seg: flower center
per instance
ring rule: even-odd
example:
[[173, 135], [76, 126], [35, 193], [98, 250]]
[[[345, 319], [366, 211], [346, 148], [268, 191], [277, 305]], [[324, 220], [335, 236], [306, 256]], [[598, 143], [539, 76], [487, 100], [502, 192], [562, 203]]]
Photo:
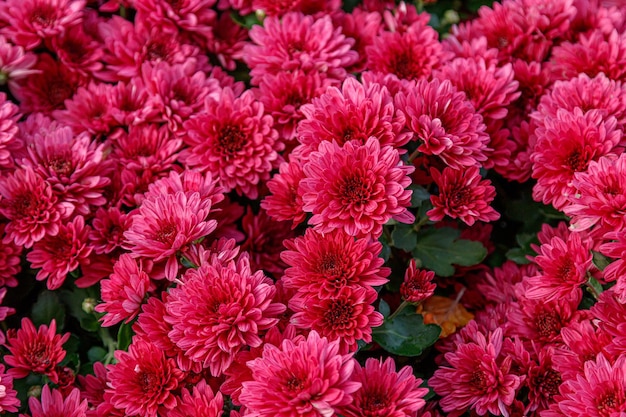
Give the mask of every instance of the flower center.
[[625, 404], [624, 398], [620, 398], [619, 393], [614, 392], [610, 392], [601, 396], [597, 404], [597, 409], [600, 415], [604, 417], [608, 417], [614, 413], [618, 411], [623, 410], [624, 402]]
[[535, 326], [540, 336], [544, 338], [547, 338], [555, 336], [558, 334], [561, 328], [561, 323], [559, 317], [556, 313], [552, 312], [545, 312], [545, 313], [538, 315], [535, 320]]
[[365, 416], [375, 416], [382, 415], [378, 413], [378, 412], [387, 408], [389, 404], [388, 396], [382, 393], [377, 392], [375, 393], [368, 392], [363, 402], [361, 407], [362, 411], [366, 413]]
[[450, 205], [453, 207], [465, 206], [469, 203], [472, 194], [469, 188], [460, 186], [454, 188], [450, 194]]
[[367, 183], [361, 176], [355, 175], [345, 177], [341, 186], [341, 194], [343, 197], [344, 205], [348, 205], [352, 204], [359, 205], [364, 205], [370, 200], [370, 191]]
[[486, 390], [487, 386], [487, 378], [485, 374], [482, 370], [478, 369], [473, 372], [470, 378], [469, 384], [476, 389], [481, 392]]
[[54, 8], [50, 6], [43, 4], [39, 4], [32, 13], [30, 21], [34, 24], [44, 28], [50, 27], [55, 22], [54, 13]]
[[326, 323], [332, 328], [345, 328], [351, 321], [352, 316], [353, 312], [353, 306], [349, 304], [344, 300], [332, 300], [329, 305], [327, 310], [324, 314], [324, 318]]
[[536, 382], [536, 386], [540, 388], [542, 392], [551, 401], [553, 397], [559, 393], [559, 387], [562, 382], [561, 374], [551, 368], [543, 374], [537, 376]]
[[286, 382], [286, 386], [289, 391], [294, 392], [299, 392], [303, 390], [304, 386], [304, 381], [300, 378], [294, 375], [292, 375]]
[[72, 165], [70, 160], [64, 155], [54, 155], [49, 158], [48, 157], [47, 166], [57, 174], [60, 176], [68, 176], [72, 171]]
[[564, 162], [565, 166], [571, 170], [575, 172], [580, 172], [586, 170], [589, 163], [589, 159], [587, 155], [580, 149], [575, 149], [567, 156]]
[[246, 135], [242, 131], [238, 126], [226, 125], [221, 130], [218, 137], [218, 142], [219, 148], [223, 154], [230, 155], [234, 154], [242, 150], [245, 144]]
[[177, 228], [175, 224], [171, 223], [167, 223], [162, 225], [155, 235], [154, 239], [160, 242], [168, 245], [172, 245], [176, 236], [177, 232]]

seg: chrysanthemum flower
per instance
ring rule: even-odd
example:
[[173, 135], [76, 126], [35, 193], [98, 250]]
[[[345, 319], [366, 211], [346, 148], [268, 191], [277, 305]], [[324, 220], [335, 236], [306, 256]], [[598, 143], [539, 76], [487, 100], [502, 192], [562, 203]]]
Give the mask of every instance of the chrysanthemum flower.
[[246, 346], [255, 347], [262, 343], [260, 333], [274, 326], [278, 321], [278, 315], [286, 309], [284, 305], [273, 302], [276, 290], [270, 279], [264, 276], [263, 271], [251, 272], [246, 258], [224, 265], [218, 262], [213, 265], [204, 265], [197, 269], [189, 269], [179, 285], [170, 291], [170, 295], [166, 305], [167, 313], [165, 319], [174, 328], [168, 335], [186, 355], [194, 361], [209, 369], [212, 375], [219, 376], [232, 362], [235, 354]]
[[400, 288], [400, 293], [405, 301], [412, 303], [418, 303], [423, 301], [433, 295], [436, 285], [433, 281], [435, 274], [431, 271], [417, 269], [417, 267], [414, 259], [411, 259], [409, 266], [405, 273], [404, 280]]
[[4, 242], [13, 241], [16, 245], [30, 248], [36, 242], [42, 240], [46, 235], [55, 236], [59, 231], [59, 226], [62, 219], [69, 217], [73, 210], [73, 205], [59, 202], [53, 194], [50, 184], [37, 175], [30, 167], [17, 169], [7, 177], [0, 179], [0, 213], [10, 221], [5, 228]]
[[137, 76], [132, 78], [127, 82], [120, 81], [110, 89], [109, 104], [109, 109], [110, 115], [117, 124], [124, 126], [139, 125], [145, 123], [156, 122], [158, 119], [158, 111], [153, 100], [150, 100], [150, 94], [146, 89], [141, 77]]
[[537, 139], [535, 150], [531, 157], [533, 164], [533, 178], [537, 179], [537, 183], [533, 189], [533, 199], [542, 201], [546, 204], [551, 204], [558, 209], [562, 209], [569, 203], [568, 196], [575, 195], [576, 190], [572, 185], [572, 181], [576, 172], [587, 171], [590, 162], [610, 153], [621, 153], [621, 149], [617, 148], [622, 136], [621, 132], [616, 126], [616, 121], [614, 117], [604, 118], [602, 112], [598, 110], [590, 110], [584, 114], [580, 108], [575, 108], [573, 112], [558, 111], [556, 118], [546, 119], [544, 128], [538, 128], [535, 132]]
[[256, 270], [261, 269], [272, 274], [275, 278], [281, 276], [284, 270], [287, 265], [281, 260], [281, 253], [284, 248], [277, 242], [282, 242], [286, 239], [292, 238], [295, 234], [290, 227], [289, 223], [277, 221], [273, 219], [261, 208], [256, 214], [249, 208], [241, 220], [241, 227], [247, 238], [241, 243], [241, 250], [249, 253], [250, 265], [252, 270]]
[[304, 173], [302, 167], [302, 163], [298, 160], [293, 159], [289, 162], [284, 162], [279, 165], [279, 173], [275, 174], [266, 184], [271, 194], [265, 197], [261, 202], [261, 207], [267, 211], [268, 215], [279, 221], [292, 221], [292, 229], [304, 221], [306, 217], [303, 207], [302, 197], [298, 192], [298, 187], [300, 182], [304, 177]]
[[182, 393], [176, 407], [168, 411], [165, 417], [221, 417], [223, 414], [224, 401], [221, 393], [218, 392], [214, 394], [211, 388], [204, 379], [194, 386], [192, 392], [183, 387]]
[[286, 270], [281, 280], [286, 288], [297, 289], [301, 294], [319, 295], [325, 297], [335, 296], [343, 287], [368, 286], [372, 287], [386, 284], [391, 270], [383, 266], [384, 262], [379, 256], [383, 246], [377, 241], [372, 241], [366, 238], [356, 239], [341, 229], [337, 229], [325, 234], [320, 233], [312, 229], [307, 229], [304, 235], [293, 240], [288, 240], [283, 243], [286, 249], [281, 254], [281, 258], [290, 266]]
[[92, 135], [103, 135], [109, 133], [112, 129], [115, 123], [110, 114], [110, 98], [112, 87], [107, 84], [100, 84], [92, 82], [85, 87], [79, 87], [71, 99], [65, 100], [65, 109], [61, 110], [55, 110], [52, 114], [55, 119], [67, 126], [70, 126], [76, 134], [87, 132]]
[[84, 30], [82, 25], [77, 25], [72, 27], [67, 31], [52, 38], [50, 43], [51, 49], [56, 55], [60, 62], [64, 64], [69, 69], [76, 72], [85, 77], [91, 77], [102, 69], [102, 65], [101, 58], [103, 54], [103, 49], [100, 43]]
[[431, 174], [439, 189], [439, 196], [431, 195], [431, 201], [434, 207], [427, 214], [431, 220], [437, 221], [443, 219], [446, 215], [452, 218], [458, 218], [470, 226], [477, 221], [489, 222], [500, 218], [500, 214], [489, 205], [495, 197], [495, 189], [488, 180], [482, 180], [478, 167], [474, 166], [461, 170], [457, 170], [447, 167], [441, 173], [435, 169], [431, 168]]
[[351, 49], [358, 53], [359, 57], [358, 61], [347, 70], [353, 73], [360, 72], [366, 69], [367, 59], [366, 48], [371, 45], [381, 29], [382, 25], [382, 17], [380, 13], [367, 10], [363, 8], [357, 7], [348, 13], [341, 10], [334, 13], [331, 16], [335, 25], [342, 28], [342, 33], [347, 37], [354, 39], [354, 44]]
[[317, 97], [338, 81], [327, 78], [318, 72], [306, 73], [300, 70], [290, 71], [282, 71], [276, 74], [268, 73], [261, 79], [257, 94], [258, 98], [263, 104], [266, 112], [274, 118], [274, 127], [278, 130], [280, 139], [291, 140], [296, 137], [296, 125], [303, 118], [302, 105], [309, 103], [313, 98]]
[[576, 172], [571, 185], [577, 190], [575, 194], [569, 196], [570, 205], [566, 206], [563, 210], [565, 214], [571, 217], [571, 230], [586, 230], [594, 226], [605, 232], [618, 231], [626, 228], [626, 219], [623, 215], [626, 211], [626, 154], [621, 154], [618, 158], [608, 157], [602, 157], [597, 161], [591, 161], [586, 172]]
[[118, 350], [114, 353], [118, 363], [108, 366], [108, 387], [106, 391], [111, 396], [110, 401], [117, 409], [123, 409], [127, 415], [139, 415], [147, 417], [158, 417], [160, 409], [170, 410], [177, 406], [176, 398], [173, 391], [177, 389], [183, 378], [183, 373], [176, 365], [173, 359], [167, 358], [162, 350], [149, 342], [136, 339], [129, 347], [128, 352]]
[[194, 170], [184, 170], [181, 174], [172, 169], [167, 177], [161, 178], [148, 186], [148, 191], [144, 194], [145, 198], [154, 200], [165, 194], [175, 194], [182, 191], [189, 199], [193, 194], [198, 193], [201, 201], [200, 206], [204, 209], [211, 210], [216, 214], [222, 211], [219, 204], [226, 199], [221, 189], [218, 185], [218, 179], [213, 176], [208, 172], [204, 174]]
[[58, 289], [64, 282], [67, 274], [77, 269], [87, 259], [93, 248], [88, 244], [89, 226], [85, 226], [85, 221], [83, 216], [78, 215], [70, 222], [60, 225], [58, 233], [53, 236], [47, 235], [33, 245], [33, 250], [26, 255], [33, 269], [42, 268], [37, 274], [36, 279], [40, 281], [47, 279], [46, 284], [49, 290]]
[[341, 33], [341, 28], [335, 28], [330, 17], [326, 16], [316, 19], [312, 16], [307, 16], [299, 12], [292, 12], [285, 14], [282, 18], [274, 17], [269, 17], [264, 20], [263, 26], [256, 25], [248, 32], [253, 43], [245, 45], [243, 56], [246, 63], [251, 69], [252, 85], [258, 85], [265, 74], [287, 71], [301, 70], [305, 72], [319, 72], [326, 73], [328, 77], [342, 80], [346, 78], [346, 69], [357, 61], [358, 57], [357, 53], [351, 50], [354, 41]]
[[204, 72], [197, 69], [195, 62], [189, 61], [184, 64], [170, 65], [164, 62], [157, 63], [153, 66], [148, 64], [142, 65], [142, 77], [147, 90], [153, 95], [154, 104], [173, 133], [181, 129], [184, 122], [188, 120], [190, 116], [199, 112], [202, 108], [207, 97], [217, 98], [220, 93], [219, 81], [213, 78], [208, 78]]
[[109, 278], [101, 281], [101, 298], [103, 303], [96, 306], [96, 312], [106, 313], [102, 319], [102, 325], [106, 327], [116, 324], [123, 320], [128, 323], [137, 316], [146, 295], [154, 287], [151, 283], [150, 278], [143, 268], [141, 260], [137, 261], [129, 254], [122, 254], [113, 267], [113, 272]]
[[82, 13], [85, 6], [85, 0], [72, 1], [68, 0], [29, 0], [25, 1], [9, 0], [0, 5], [0, 20], [6, 22], [0, 32], [11, 39], [15, 44], [23, 47], [28, 51], [40, 45], [42, 41], [59, 34], [63, 33], [72, 26], [82, 22]]
[[252, 371], [253, 380], [244, 382], [240, 400], [252, 416], [272, 415], [278, 417], [290, 417], [296, 415], [303, 417], [332, 417], [337, 407], [349, 404], [352, 400], [352, 394], [360, 387], [360, 383], [349, 380], [356, 363], [349, 355], [339, 355], [339, 342], [329, 342], [326, 338], [322, 338], [313, 330], [306, 339], [284, 340], [279, 348], [271, 344], [265, 345], [262, 357], [250, 362], [249, 366]]
[[15, 334], [8, 333], [6, 346], [10, 354], [3, 357], [5, 363], [12, 367], [8, 373], [15, 378], [24, 378], [31, 372], [47, 375], [53, 382], [57, 381], [56, 367], [64, 358], [66, 353], [62, 346], [70, 337], [69, 332], [62, 336], [56, 333], [56, 320], [52, 320], [49, 327], [42, 324], [37, 330], [29, 318], [22, 318], [21, 327]]
[[86, 79], [78, 74], [72, 72], [62, 64], [56, 61], [49, 54], [43, 53], [38, 55], [38, 59], [37, 63], [33, 68], [37, 73], [24, 78], [13, 88], [11, 92], [20, 102], [20, 108], [23, 113], [38, 112], [42, 112], [48, 114], [54, 110], [64, 108], [64, 104], [65, 100], [70, 99], [79, 87], [86, 84]]
[[105, 366], [100, 362], [94, 362], [93, 367], [93, 374], [81, 375], [77, 376], [79, 386], [81, 393], [81, 397], [87, 401], [89, 408], [87, 415], [89, 417], [97, 417], [96, 409], [104, 402], [104, 395], [107, 385], [107, 371]]
[[528, 370], [527, 380], [525, 382], [529, 389], [527, 410], [539, 413], [549, 407], [556, 399], [559, 393], [559, 388], [563, 381], [562, 376], [555, 368], [553, 364], [553, 356], [554, 350], [553, 346], [544, 346], [538, 352], [538, 362], [532, 362]]
[[593, 319], [597, 319], [597, 323], [600, 329], [610, 335], [612, 339], [610, 344], [606, 346], [606, 352], [615, 357], [622, 355], [626, 348], [626, 306], [624, 292], [620, 294], [614, 291], [615, 286], [601, 293], [598, 298], [598, 302], [592, 306], [590, 310], [593, 315]]
[[300, 183], [299, 192], [302, 196], [305, 211], [314, 214], [309, 221], [319, 232], [326, 233], [341, 227], [350, 236], [378, 238], [382, 232], [382, 225], [392, 218], [405, 223], [413, 222], [414, 216], [406, 209], [410, 204], [411, 191], [405, 189], [410, 183], [409, 175], [415, 167], [402, 165], [397, 151], [390, 146], [381, 146], [379, 141], [374, 137], [370, 137], [365, 144], [350, 140], [342, 148], [335, 142], [321, 142], [318, 151], [310, 153], [309, 161], [304, 167], [305, 178]]
[[17, 391], [13, 387], [13, 377], [5, 372], [5, 366], [0, 364], [0, 412], [2, 413], [6, 412], [15, 413], [20, 405], [20, 401], [17, 397]]
[[520, 378], [511, 371], [512, 360], [510, 356], [502, 357], [501, 353], [502, 345], [502, 330], [498, 328], [486, 338], [484, 334], [478, 333], [473, 337], [474, 341], [457, 345], [456, 350], [445, 354], [445, 360], [450, 365], [440, 367], [429, 380], [429, 384], [442, 398], [439, 403], [444, 412], [449, 416], [454, 417], [460, 416], [470, 409], [482, 416], [488, 413], [499, 415], [505, 412], [505, 407], [510, 406], [515, 398], [516, 392], [521, 383]]
[[288, 305], [295, 313], [291, 318], [290, 322], [299, 328], [316, 330], [322, 337], [328, 337], [329, 341], [339, 340], [339, 352], [343, 354], [350, 352], [356, 352], [358, 348], [357, 341], [362, 340], [368, 343], [372, 340], [372, 328], [380, 326], [383, 321], [383, 316], [370, 305], [376, 300], [377, 293], [370, 288], [358, 286], [344, 286], [331, 296], [322, 296], [308, 295], [292, 297]]
[[[18, 282], [16, 276], [21, 270], [21, 256], [23, 248], [21, 245], [17, 245], [11, 240], [9, 241], [0, 241], [0, 288], [5, 287], [14, 287], [18, 285]], [[0, 236], [5, 236], [5, 232], [6, 224], [0, 224]]]
[[540, 344], [546, 344], [559, 341], [561, 337], [560, 332], [568, 323], [577, 317], [576, 310], [579, 302], [575, 299], [559, 299], [546, 302], [542, 300], [531, 300], [520, 296], [519, 302], [513, 303], [511, 305], [505, 326], [507, 333], [512, 336], [516, 336], [528, 341], [534, 341]]
[[581, 285], [587, 281], [587, 273], [592, 265], [592, 254], [588, 243], [581, 240], [580, 234], [572, 233], [566, 241], [558, 237], [552, 238], [550, 242], [539, 246], [539, 253], [534, 260], [540, 269], [539, 275], [524, 278], [524, 295], [530, 299], [546, 301], [568, 298], [582, 299], [582, 292]]
[[177, 3], [172, 3], [162, 0], [133, 0], [133, 6], [140, 14], [144, 15], [145, 22], [150, 25], [165, 26], [166, 24], [173, 25], [183, 31], [199, 34], [204, 37], [210, 36], [212, 24], [214, 20], [215, 11], [211, 9], [217, 0], [183, 0]]
[[18, 130], [17, 121], [21, 116], [19, 113], [19, 108], [9, 100], [8, 101], [5, 93], [0, 93], [0, 168], [12, 168], [14, 163], [14, 150], [21, 147], [21, 143], [16, 137]]
[[185, 125], [186, 135], [183, 140], [192, 147], [181, 154], [182, 161], [189, 166], [207, 170], [220, 179], [220, 184], [226, 193], [234, 190], [253, 199], [258, 197], [259, 182], [269, 179], [269, 173], [278, 157], [275, 143], [279, 134], [274, 130], [272, 117], [264, 113], [264, 108], [261, 102], [257, 101], [251, 91], [247, 91], [238, 98], [232, 89], [227, 87], [218, 96], [209, 98], [205, 104], [205, 112], [189, 120]]
[[485, 152], [489, 140], [482, 118], [476, 111], [463, 92], [459, 92], [448, 80], [440, 81], [436, 79], [430, 82], [426, 80], [418, 80], [415, 86], [395, 96], [396, 107], [405, 116], [407, 129], [411, 132], [412, 138], [420, 144], [417, 150], [427, 155], [436, 155], [449, 166], [458, 169], [464, 166], [471, 166], [479, 164], [487, 159]]
[[37, 60], [37, 56], [29, 52], [25, 52], [22, 47], [13, 45], [5, 40], [5, 36], [0, 36], [0, 85], [8, 84], [11, 89], [16, 88], [16, 81], [26, 77], [37, 72], [33, 67]]
[[51, 185], [53, 192], [61, 202], [72, 205], [76, 213], [83, 215], [88, 215], [93, 207], [101, 206], [107, 201], [104, 196], [105, 188], [110, 182], [109, 176], [114, 168], [105, 156], [106, 146], [92, 139], [89, 135], [84, 133], [74, 136], [71, 128], [64, 126], [45, 132], [34, 134], [31, 141], [28, 145], [28, 157], [22, 160], [22, 164], [32, 166], [36, 173], [43, 178]]
[[273, 0], [252, 0], [252, 5], [253, 9], [263, 11], [266, 16], [275, 16], [280, 17], [289, 12], [297, 11], [309, 15], [330, 15], [341, 7], [341, 1], [337, 0], [330, 0], [321, 2], [314, 0], [283, 0], [279, 1]]
[[215, 230], [217, 222], [213, 220], [207, 220], [211, 208], [202, 206], [202, 201], [198, 192], [188, 197], [181, 191], [175, 194], [163, 195], [153, 200], [145, 200], [133, 220], [131, 227], [124, 234], [127, 240], [128, 249], [137, 257], [141, 256], [153, 259], [155, 261], [166, 260], [165, 272], [166, 278], [172, 280], [176, 277], [179, 267], [177, 256], [180, 251], [186, 250], [187, 246], [196, 240], [202, 238]]
[[122, 212], [118, 207], [111, 207], [107, 209], [100, 208], [96, 211], [91, 223], [92, 229], [89, 234], [90, 245], [95, 253], [99, 255], [112, 253], [117, 249], [122, 247], [124, 240], [124, 232], [129, 229], [132, 223], [132, 217], [127, 214]]
[[374, 38], [372, 45], [366, 47], [367, 61], [367, 69], [371, 71], [394, 75], [400, 79], [413, 80], [429, 77], [433, 69], [437, 68], [451, 56], [443, 50], [436, 31], [431, 27], [427, 25], [424, 19], [419, 19], [405, 31], [384, 31]]
[[425, 403], [423, 397], [428, 393], [428, 389], [420, 387], [422, 380], [415, 377], [411, 366], [405, 366], [400, 371], [396, 371], [396, 365], [393, 358], [388, 358], [383, 362], [382, 358], [378, 360], [373, 358], [367, 358], [364, 367], [355, 367], [351, 380], [361, 383], [361, 388], [353, 394], [353, 403], [341, 408], [340, 413], [347, 417], [413, 417], [416, 412], [424, 407]]
[[626, 409], [626, 356], [622, 355], [612, 365], [603, 355], [599, 355], [596, 359], [587, 361], [584, 366], [584, 373], [576, 378], [565, 380], [561, 392], [563, 397], [559, 402], [558, 407], [565, 415], [575, 417], [603, 417], [623, 414]]
[[619, 33], [616, 29], [606, 36], [601, 30], [596, 30], [587, 35], [581, 34], [576, 43], [565, 42], [554, 48], [551, 61], [551, 69], [555, 79], [568, 79], [577, 76], [581, 73], [586, 73], [590, 78], [602, 73], [612, 80], [626, 81], [626, 33]]
[[396, 113], [392, 96], [386, 88], [377, 83], [370, 83], [363, 85], [353, 78], [347, 78], [343, 83], [340, 89], [336, 87], [330, 87], [318, 98], [313, 99], [311, 104], [302, 105], [301, 110], [305, 117], [298, 125], [297, 132], [298, 140], [306, 149], [302, 151], [304, 158], [310, 151], [316, 151], [322, 141], [335, 141], [341, 146], [352, 140], [357, 140], [364, 143], [372, 136], [377, 138], [382, 146], [388, 145], [398, 148], [408, 142], [411, 134], [402, 131], [405, 121], [403, 116]]
[[80, 391], [76, 388], [72, 389], [70, 393], [64, 397], [60, 390], [54, 389], [51, 390], [48, 385], [44, 385], [42, 391], [40, 400], [34, 396], [29, 398], [29, 409], [32, 417], [87, 417], [88, 404], [86, 400], [81, 400]]

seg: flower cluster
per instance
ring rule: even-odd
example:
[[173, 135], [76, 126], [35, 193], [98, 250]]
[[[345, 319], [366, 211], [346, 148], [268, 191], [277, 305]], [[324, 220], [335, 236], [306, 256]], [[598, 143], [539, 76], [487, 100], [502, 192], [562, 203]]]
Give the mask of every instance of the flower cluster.
[[282, 417], [593, 416], [623, 416], [626, 410], [626, 9], [620, 2], [585, 0], [507, 0], [480, 7], [471, 20], [460, 22], [457, 9], [430, 16], [448, 3], [365, 0], [359, 2], [238, 0], [6, 0], [0, 4], [0, 323], [0, 413], [20, 413], [20, 417], [268, 417]]

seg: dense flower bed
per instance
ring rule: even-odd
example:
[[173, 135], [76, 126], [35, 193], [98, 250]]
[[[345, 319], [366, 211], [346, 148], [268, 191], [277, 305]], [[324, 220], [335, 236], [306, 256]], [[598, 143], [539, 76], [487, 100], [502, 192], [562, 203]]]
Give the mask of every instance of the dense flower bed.
[[626, 412], [626, 6], [598, 0], [508, 0], [479, 8], [480, 2], [317, 1], [223, 0], [4, 0], [0, 5], [0, 242], [0, 413], [34, 417], [258, 417], [467, 416], [618, 417]]

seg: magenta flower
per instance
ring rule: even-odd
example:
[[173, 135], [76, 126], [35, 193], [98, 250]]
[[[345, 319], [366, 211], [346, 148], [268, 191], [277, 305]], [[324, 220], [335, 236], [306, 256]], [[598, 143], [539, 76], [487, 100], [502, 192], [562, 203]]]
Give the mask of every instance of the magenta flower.
[[365, 144], [350, 140], [342, 148], [335, 142], [321, 142], [318, 151], [310, 153], [309, 161], [304, 167], [305, 178], [301, 181], [298, 193], [302, 195], [304, 211], [314, 214], [309, 221], [319, 232], [326, 233], [341, 227], [350, 236], [378, 238], [382, 232], [382, 225], [392, 218], [405, 223], [413, 222], [414, 217], [407, 209], [410, 203], [411, 191], [406, 189], [410, 184], [409, 174], [414, 170], [414, 166], [405, 166], [401, 162], [397, 151], [390, 146], [382, 146], [375, 137], [370, 137]]
[[41, 394], [41, 400], [34, 397], [29, 397], [29, 407], [32, 417], [87, 417], [88, 404], [86, 400], [81, 400], [80, 392], [77, 388], [73, 388], [68, 395], [64, 396], [59, 389], [51, 389], [48, 385], [44, 385]]
[[414, 259], [411, 260], [405, 273], [404, 280], [400, 288], [400, 293], [405, 301], [412, 303], [418, 303], [423, 301], [433, 295], [436, 287], [436, 284], [432, 282], [435, 276], [435, 272], [417, 269], [417, 267]]
[[352, 395], [362, 384], [350, 379], [356, 363], [349, 354], [343, 355], [339, 353], [339, 342], [329, 342], [326, 338], [322, 338], [313, 330], [306, 339], [300, 337], [294, 340], [284, 340], [280, 347], [269, 344], [265, 345], [262, 356], [252, 361], [248, 365], [252, 371], [252, 380], [243, 382], [243, 387], [240, 397], [241, 402], [252, 416], [272, 415], [278, 417], [290, 417], [296, 415], [304, 417], [332, 417], [335, 413], [336, 407], [347, 405], [352, 401]]

